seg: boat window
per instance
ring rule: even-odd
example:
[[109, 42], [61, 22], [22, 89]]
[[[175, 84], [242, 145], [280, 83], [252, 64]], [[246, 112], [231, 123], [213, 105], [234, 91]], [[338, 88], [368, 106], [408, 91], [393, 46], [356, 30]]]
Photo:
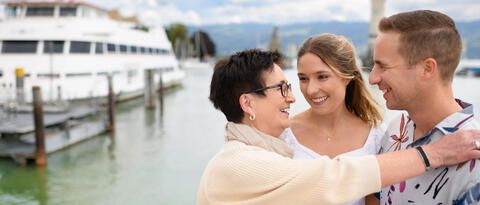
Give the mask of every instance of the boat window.
[[115, 44], [108, 43], [107, 45], [107, 49], [109, 53], [115, 53], [116, 49], [116, 48]]
[[131, 53], [137, 53], [137, 47], [135, 46], [130, 46], [130, 49]]
[[0, 69], [0, 78], [3, 77], [3, 70]]
[[63, 51], [64, 41], [44, 41], [44, 53], [63, 53]]
[[134, 77], [138, 75], [138, 71], [135, 69], [131, 69], [127, 71], [127, 76], [130, 77]]
[[154, 52], [153, 53], [153, 48], [148, 48], [148, 52], [149, 54], [153, 54]]
[[81, 12], [81, 16], [84, 17], [92, 17], [93, 15], [93, 10], [89, 8], [85, 7], [82, 7]]
[[60, 7], [60, 16], [64, 17], [71, 16], [76, 16], [77, 11], [77, 7]]
[[6, 16], [9, 17], [16, 17], [18, 12], [17, 13], [17, 9], [19, 9], [19, 7], [15, 6], [10, 6], [6, 8]]
[[53, 16], [54, 14], [54, 8], [52, 7], [27, 7], [26, 16]]
[[72, 41], [70, 47], [70, 53], [90, 53], [90, 42], [76, 41]]
[[127, 51], [127, 46], [125, 45], [119, 45], [119, 49], [120, 53], [126, 53]]
[[38, 41], [3, 41], [2, 46], [2, 53], [36, 53], [36, 52]]
[[96, 43], [95, 44], [95, 53], [98, 54], [103, 54], [103, 43], [98, 42]]
[[92, 76], [92, 73], [66, 73], [66, 75], [64, 76], [69, 77], [85, 77]]
[[36, 75], [38, 76], [36, 77], [41, 78], [60, 78], [60, 74], [56, 73], [41, 73]]
[[142, 53], [142, 54], [146, 52], [146, 48], [144, 47], [140, 47], [140, 53]]
[[172, 67], [163, 67], [159, 68], [160, 71], [161, 72], [165, 73], [166, 72], [170, 72], [174, 70], [174, 68]]

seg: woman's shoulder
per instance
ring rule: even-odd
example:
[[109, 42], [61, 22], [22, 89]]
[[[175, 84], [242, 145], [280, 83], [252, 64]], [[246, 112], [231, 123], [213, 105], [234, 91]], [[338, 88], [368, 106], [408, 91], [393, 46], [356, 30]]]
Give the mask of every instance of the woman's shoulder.
[[304, 112], [301, 112], [297, 114], [296, 114], [290, 118], [290, 124], [293, 125], [298, 125], [296, 126], [300, 125], [305, 124], [303, 123], [307, 121], [306, 115], [306, 111], [302, 111]]
[[293, 136], [293, 132], [297, 133], [301, 133], [305, 131], [307, 132], [311, 132], [311, 121], [308, 117], [306, 111], [299, 113], [290, 118], [290, 126], [289, 131]]
[[276, 153], [271, 151], [266, 150], [260, 147], [245, 144], [245, 143], [233, 140], [233, 141], [227, 141], [220, 151], [216, 153], [216, 154], [211, 161], [212, 164], [216, 164], [220, 167], [224, 166], [225, 163], [241, 167], [244, 166], [256, 164], [277, 164], [278, 162], [282, 162], [287, 158]]

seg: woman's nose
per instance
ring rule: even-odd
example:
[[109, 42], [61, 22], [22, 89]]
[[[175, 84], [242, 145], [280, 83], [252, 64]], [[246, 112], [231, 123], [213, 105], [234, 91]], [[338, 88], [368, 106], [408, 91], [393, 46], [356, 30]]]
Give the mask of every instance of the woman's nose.
[[292, 102], [293, 104], [296, 100], [296, 99], [292, 91], [290, 89], [286, 97], [285, 98], [286, 101], [291, 104]]
[[318, 86], [316, 82], [312, 80], [308, 82], [307, 87], [307, 94], [310, 95], [314, 95], [317, 91], [318, 93]]

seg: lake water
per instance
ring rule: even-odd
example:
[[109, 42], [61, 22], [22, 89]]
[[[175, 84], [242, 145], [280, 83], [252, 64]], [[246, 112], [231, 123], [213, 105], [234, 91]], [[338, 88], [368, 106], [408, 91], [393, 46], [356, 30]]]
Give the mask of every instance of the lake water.
[[[145, 110], [142, 98], [119, 106], [116, 115], [116, 133], [114, 137], [108, 134], [96, 137], [64, 150], [48, 155], [48, 166], [44, 168], [37, 168], [33, 166], [17, 167], [10, 159], [0, 159], [0, 204], [41, 204], [58, 205], [63, 204], [113, 205], [194, 204], [197, 186], [204, 168], [209, 159], [219, 150], [223, 143], [223, 129], [226, 121], [222, 113], [215, 110], [208, 100], [209, 86], [212, 71], [205, 69], [189, 70], [182, 87], [165, 95], [162, 110], [158, 101], [157, 110]], [[480, 78], [455, 77], [454, 86], [456, 96], [473, 104], [480, 110]], [[286, 70], [286, 76], [292, 83], [297, 101], [291, 108], [292, 113], [297, 113], [308, 107], [299, 90], [295, 70]], [[380, 93], [374, 86], [372, 90], [380, 102], [384, 103]], [[395, 114], [387, 111], [386, 120]], [[475, 111], [478, 120], [479, 111]]]

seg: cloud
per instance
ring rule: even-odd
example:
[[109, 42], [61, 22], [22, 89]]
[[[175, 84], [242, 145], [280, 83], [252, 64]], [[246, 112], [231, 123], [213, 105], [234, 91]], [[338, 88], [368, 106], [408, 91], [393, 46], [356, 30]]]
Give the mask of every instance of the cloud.
[[[203, 12], [199, 13], [203, 24], [220, 24], [244, 22], [270, 23], [279, 24], [286, 24], [316, 21], [369, 21], [370, 17], [370, 0], [342, 0], [330, 1], [308, 0], [298, 0], [294, 1], [286, 0], [266, 0], [262, 1], [246, 0], [229, 0], [227, 4], [220, 6], [205, 8]], [[447, 14], [457, 21], [467, 21], [480, 20], [478, 13], [480, 9], [480, 1], [476, 0], [459, 0], [455, 1], [445, 0], [386, 0], [385, 7], [385, 15], [388, 16], [399, 12], [420, 9], [427, 9], [436, 10]]]
[[156, 25], [156, 26], [172, 24], [173, 23], [188, 22], [188, 24], [197, 25], [201, 25], [201, 19], [197, 13], [193, 10], [185, 11], [181, 11], [173, 5], [162, 5], [164, 6], [147, 9], [138, 15], [143, 22], [148, 25]]
[[300, 0], [295, 1], [285, 0], [265, 0], [261, 1], [253, 0], [200, 0], [184, 2], [180, 0], [163, 3], [153, 0], [111, 0], [97, 1], [89, 0], [93, 3], [100, 3], [105, 7], [111, 9], [118, 9], [123, 15], [132, 15], [136, 14], [142, 21], [148, 25], [157, 25], [161, 24], [166, 25], [173, 23], [180, 22], [187, 24], [194, 25], [223, 24], [251, 22], [260, 23], [273, 23], [279, 25], [299, 22], [322, 21], [367, 21], [369, 17], [369, 0], [344, 0], [334, 1]]
[[480, 20], [480, 15], [478, 15], [478, 11], [480, 11], [480, 1], [476, 0], [448, 1], [450, 0], [406, 0], [402, 1], [387, 1], [386, 6], [386, 15], [391, 15], [399, 12], [415, 10], [422, 9], [434, 10], [439, 11], [448, 15], [456, 21], [469, 21]]
[[[137, 15], [142, 21], [148, 25], [166, 25], [179, 22], [191, 25], [223, 24], [252, 22], [261, 23], [272, 23], [278, 25], [316, 21], [341, 21], [345, 22], [352, 21], [368, 21], [370, 17], [370, 0], [339, 0], [331, 1], [309, 0], [295, 0], [297, 1], [286, 0], [171, 0], [86, 0], [91, 3], [109, 9], [117, 9], [123, 14], [128, 16], [133, 15]], [[455, 1], [447, 0], [386, 0], [385, 7], [385, 15], [388, 16], [399, 12], [420, 9], [429, 9], [443, 12], [450, 16], [456, 21], [467, 21], [480, 20], [478, 13], [480, 9], [480, 1], [476, 0], [459, 0]], [[0, 6], [0, 17], [5, 14]]]
[[101, 1], [89, 0], [89, 2], [95, 5], [98, 5], [107, 9], [117, 9], [123, 15], [128, 16], [135, 15], [145, 24], [149, 26], [161, 26], [181, 22], [194, 25], [198, 25], [201, 24], [201, 19], [198, 13], [194, 10], [180, 10], [175, 4], [171, 3], [167, 3], [154, 0], [105, 0]]
[[276, 1], [270, 4], [255, 5], [245, 4], [251, 0], [232, 0], [232, 2], [240, 2], [243, 4], [231, 4], [220, 7], [210, 8], [207, 12], [203, 12], [202, 18], [204, 23], [209, 24], [244, 22], [271, 23], [278, 24], [286, 24], [299, 22], [320, 21], [366, 21], [369, 16], [367, 12], [361, 8], [369, 8], [368, 1], [349, 0], [333, 1], [304, 0], [290, 1]]

